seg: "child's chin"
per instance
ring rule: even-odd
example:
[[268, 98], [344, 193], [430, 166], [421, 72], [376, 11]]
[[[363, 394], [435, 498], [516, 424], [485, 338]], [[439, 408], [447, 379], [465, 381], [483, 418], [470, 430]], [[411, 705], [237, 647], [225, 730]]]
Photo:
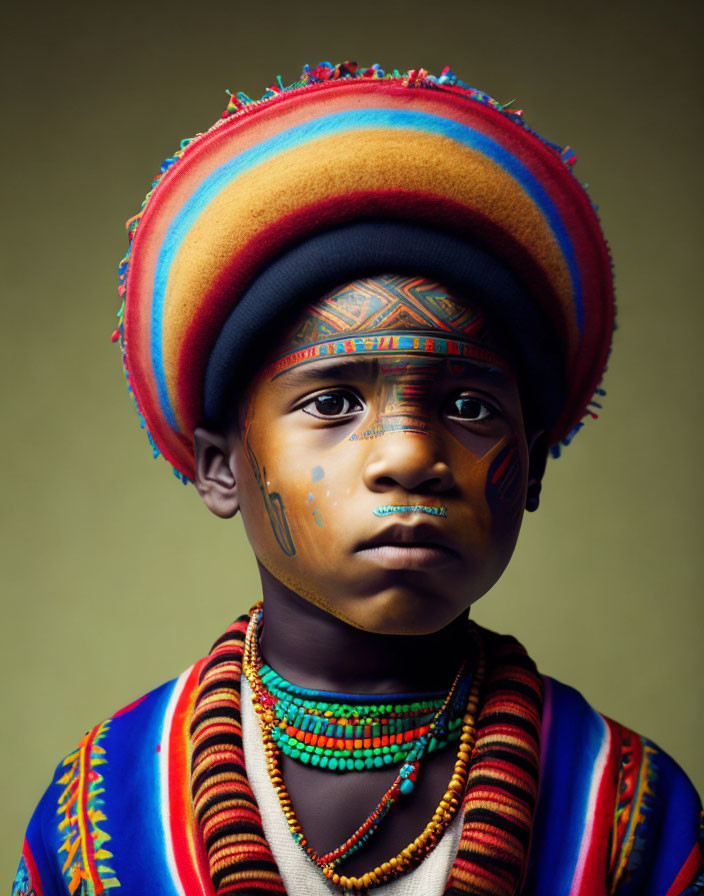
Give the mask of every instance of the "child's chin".
[[328, 606], [328, 611], [357, 628], [373, 634], [386, 635], [412, 635], [416, 636], [431, 635], [447, 626], [460, 615], [466, 613], [470, 602], [450, 602], [435, 595], [421, 594], [400, 589], [393, 590], [354, 602], [354, 606], [334, 607]]

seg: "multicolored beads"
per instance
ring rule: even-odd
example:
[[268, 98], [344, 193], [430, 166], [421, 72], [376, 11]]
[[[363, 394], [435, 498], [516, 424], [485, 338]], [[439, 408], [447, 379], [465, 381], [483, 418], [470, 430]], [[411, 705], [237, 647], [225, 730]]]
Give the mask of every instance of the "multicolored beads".
[[[297, 761], [337, 772], [360, 771], [405, 762], [417, 741], [430, 733], [431, 725], [439, 726], [437, 715], [445, 703], [445, 695], [409, 695], [385, 695], [380, 703], [378, 698], [336, 694], [297, 687], [286, 681], [263, 662], [258, 671], [258, 681], [261, 685], [260, 699], [273, 710], [277, 722], [271, 729], [272, 738], [284, 754]], [[459, 735], [461, 719], [457, 713], [441, 726], [444, 733], [427, 738], [426, 752], [430, 753], [445, 746]], [[464, 700], [467, 691], [465, 687], [458, 689], [458, 699]]]
[[[483, 657], [479, 656], [473, 676], [463, 662], [447, 695], [397, 695], [373, 696], [340, 694], [297, 687], [286, 681], [262, 661], [258, 649], [258, 632], [262, 617], [262, 604], [253, 609], [244, 645], [243, 668], [253, 692], [253, 705], [260, 718], [268, 772], [294, 840], [332, 883], [347, 892], [361, 892], [386, 882], [415, 866], [434, 846], [458, 810], [466, 785], [470, 754], [474, 740], [474, 723], [484, 671]], [[284, 782], [280, 761], [282, 753], [300, 762], [335, 772], [351, 772], [401, 763], [399, 772], [377, 806], [345, 842], [325, 855], [318, 855], [306, 841]], [[458, 754], [448, 788], [426, 828], [401, 853], [359, 878], [340, 875], [336, 868], [359, 849], [375, 834], [381, 823], [398, 800], [412, 793], [424, 756], [453, 742], [459, 741]]]

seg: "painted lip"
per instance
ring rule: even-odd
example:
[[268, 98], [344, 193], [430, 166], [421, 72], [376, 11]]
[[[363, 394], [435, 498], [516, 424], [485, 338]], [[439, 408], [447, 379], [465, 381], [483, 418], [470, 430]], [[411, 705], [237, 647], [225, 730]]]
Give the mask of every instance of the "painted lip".
[[390, 569], [425, 569], [442, 567], [456, 562], [460, 556], [453, 544], [435, 525], [425, 522], [414, 524], [397, 523], [385, 528], [357, 546], [356, 552], [380, 566]]
[[405, 505], [397, 504], [386, 504], [374, 509], [372, 512], [376, 517], [383, 517], [398, 514], [425, 514], [437, 517], [447, 517], [447, 508], [441, 505], [440, 506], [420, 504]]

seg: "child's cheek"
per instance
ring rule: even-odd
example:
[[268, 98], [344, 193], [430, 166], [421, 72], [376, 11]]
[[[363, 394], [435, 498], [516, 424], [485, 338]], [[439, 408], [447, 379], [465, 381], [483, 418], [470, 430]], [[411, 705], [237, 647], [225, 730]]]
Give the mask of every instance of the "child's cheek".
[[[249, 515], [256, 530], [260, 559], [281, 577], [289, 567], [297, 568], [300, 559], [314, 558], [324, 552], [325, 528], [332, 521], [328, 511], [332, 501], [332, 478], [322, 464], [311, 464], [309, 456], [298, 458], [285, 453], [268, 432], [264, 437], [255, 426], [250, 428], [245, 446], [251, 472], [248, 502], [253, 511]], [[280, 465], [282, 456], [288, 457], [285, 466]]]
[[325, 491], [329, 492], [327, 486], [325, 469], [322, 465], [316, 464], [310, 468], [309, 477], [306, 487], [307, 492], [304, 505], [296, 508], [298, 514], [303, 523], [304, 528], [312, 522], [318, 530], [324, 527], [323, 495]]
[[[340, 492], [345, 490], [340, 484], [346, 482], [345, 455], [329, 452], [317, 463], [302, 464], [302, 469], [291, 484], [291, 526], [296, 544], [306, 557], [315, 558], [315, 563], [322, 568], [330, 562], [329, 551], [331, 543], [335, 544], [340, 535], [340, 529], [346, 526], [347, 516], [344, 512], [344, 499], [340, 506]], [[346, 464], [349, 469], [349, 459]]]
[[242, 433], [242, 445], [251, 475], [245, 492], [247, 507], [243, 509], [248, 533], [254, 536], [262, 554], [277, 554], [276, 549], [271, 550], [265, 546], [272, 536], [282, 556], [293, 557], [297, 553], [290, 522], [290, 508], [283, 489], [279, 487], [281, 479], [276, 460], [282, 454], [257, 412], [254, 401], [248, 411]]
[[289, 556], [295, 555], [296, 549], [291, 532], [285, 500], [270, 478], [265, 461], [256, 454], [250, 443], [246, 450], [256, 485], [258, 489], [265, 513], [266, 518], [277, 543], [284, 555]]
[[521, 519], [525, 497], [525, 484], [524, 461], [522, 457], [518, 438], [514, 435], [500, 443], [496, 452], [492, 456], [487, 468], [485, 491], [485, 498], [495, 526], [512, 529]]

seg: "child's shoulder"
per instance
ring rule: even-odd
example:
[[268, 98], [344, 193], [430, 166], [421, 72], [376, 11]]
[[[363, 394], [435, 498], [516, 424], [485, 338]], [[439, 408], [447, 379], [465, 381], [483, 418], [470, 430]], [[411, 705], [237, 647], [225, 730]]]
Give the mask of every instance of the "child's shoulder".
[[188, 731], [198, 684], [200, 669], [205, 660], [199, 660], [180, 675], [158, 686], [110, 715], [84, 734], [77, 746], [59, 765], [56, 774], [62, 781], [68, 768], [72, 766], [80, 756], [86, 761], [92, 758], [104, 766], [103, 772], [108, 775], [112, 770], [107, 766], [114, 761], [136, 776], [141, 764], [152, 765], [158, 761], [169, 761], [175, 751], [180, 752], [182, 743], [188, 741]]
[[584, 780], [583, 789], [597, 787], [596, 780], [610, 765], [618, 764], [622, 783], [638, 772], [647, 784], [646, 790], [651, 793], [658, 788], [673, 797], [680, 797], [685, 791], [696, 796], [696, 791], [685, 773], [672, 757], [646, 737], [615, 721], [595, 709], [578, 690], [543, 674], [542, 753], [543, 772], [550, 769], [552, 775], [573, 778], [576, 769], [581, 769]]
[[[543, 675], [544, 693], [541, 744], [540, 792], [532, 837], [542, 845], [533, 857], [532, 880], [536, 893], [541, 891], [540, 883], [554, 882], [555, 868], [563, 867], [573, 883], [591, 867], [607, 866], [612, 892], [635, 893], [646, 892], [681, 893], [672, 882], [690, 882], [701, 865], [701, 801], [693, 785], [679, 765], [652, 741], [596, 711], [578, 690]], [[572, 861], [564, 861], [570, 852]]]
[[[524, 737], [523, 728], [532, 737], [535, 733], [532, 713], [521, 719], [496, 710], [511, 710], [525, 694], [530, 697], [529, 709], [533, 709], [534, 694], [540, 693], [538, 740], [539, 772], [534, 778], [532, 762], [524, 768], [526, 781], [537, 781], [538, 793], [531, 835], [530, 863], [523, 896], [541, 893], [559, 894], [612, 893], [622, 896], [700, 892], [686, 889], [699, 874], [697, 887], [704, 888], [700, 797], [680, 766], [652, 741], [596, 711], [578, 690], [539, 673], [517, 639], [476, 628], [487, 650], [490, 672], [510, 699], [499, 706], [492, 691], [479, 718], [479, 727], [499, 721], [502, 725], [502, 742], [492, 747], [495, 763], [514, 762]], [[609, 887], [603, 890], [605, 873]], [[597, 876], [603, 888], [595, 888]]]
[[[90, 729], [60, 764], [29, 825], [13, 896], [24, 896], [33, 890], [46, 896], [65, 896], [85, 881], [105, 891], [120, 887], [123, 893], [154, 892], [169, 896], [184, 892], [210, 896], [213, 892], [205, 853], [194, 822], [189, 779], [189, 731], [206, 657], [177, 677], [144, 695]], [[537, 677], [542, 686], [539, 793], [531, 838], [530, 864], [523, 893], [588, 893], [593, 869], [608, 869], [609, 890], [593, 892], [675, 894], [699, 892], [693, 882], [701, 862], [699, 831], [701, 805], [694, 787], [675, 761], [652, 742], [597, 712], [578, 691], [547, 676]], [[522, 648], [512, 639], [485, 633], [490, 641], [503, 644], [519, 662]]]
[[186, 892], [210, 894], [210, 880], [201, 850], [193, 845], [189, 776], [188, 733], [202, 660], [179, 675], [124, 707], [88, 730], [59, 765], [28, 826], [13, 896], [35, 892], [50, 896], [74, 892], [82, 883], [101, 892], [120, 887], [122, 892], [157, 892], [166, 896], [183, 892], [179, 884], [189, 883]]

